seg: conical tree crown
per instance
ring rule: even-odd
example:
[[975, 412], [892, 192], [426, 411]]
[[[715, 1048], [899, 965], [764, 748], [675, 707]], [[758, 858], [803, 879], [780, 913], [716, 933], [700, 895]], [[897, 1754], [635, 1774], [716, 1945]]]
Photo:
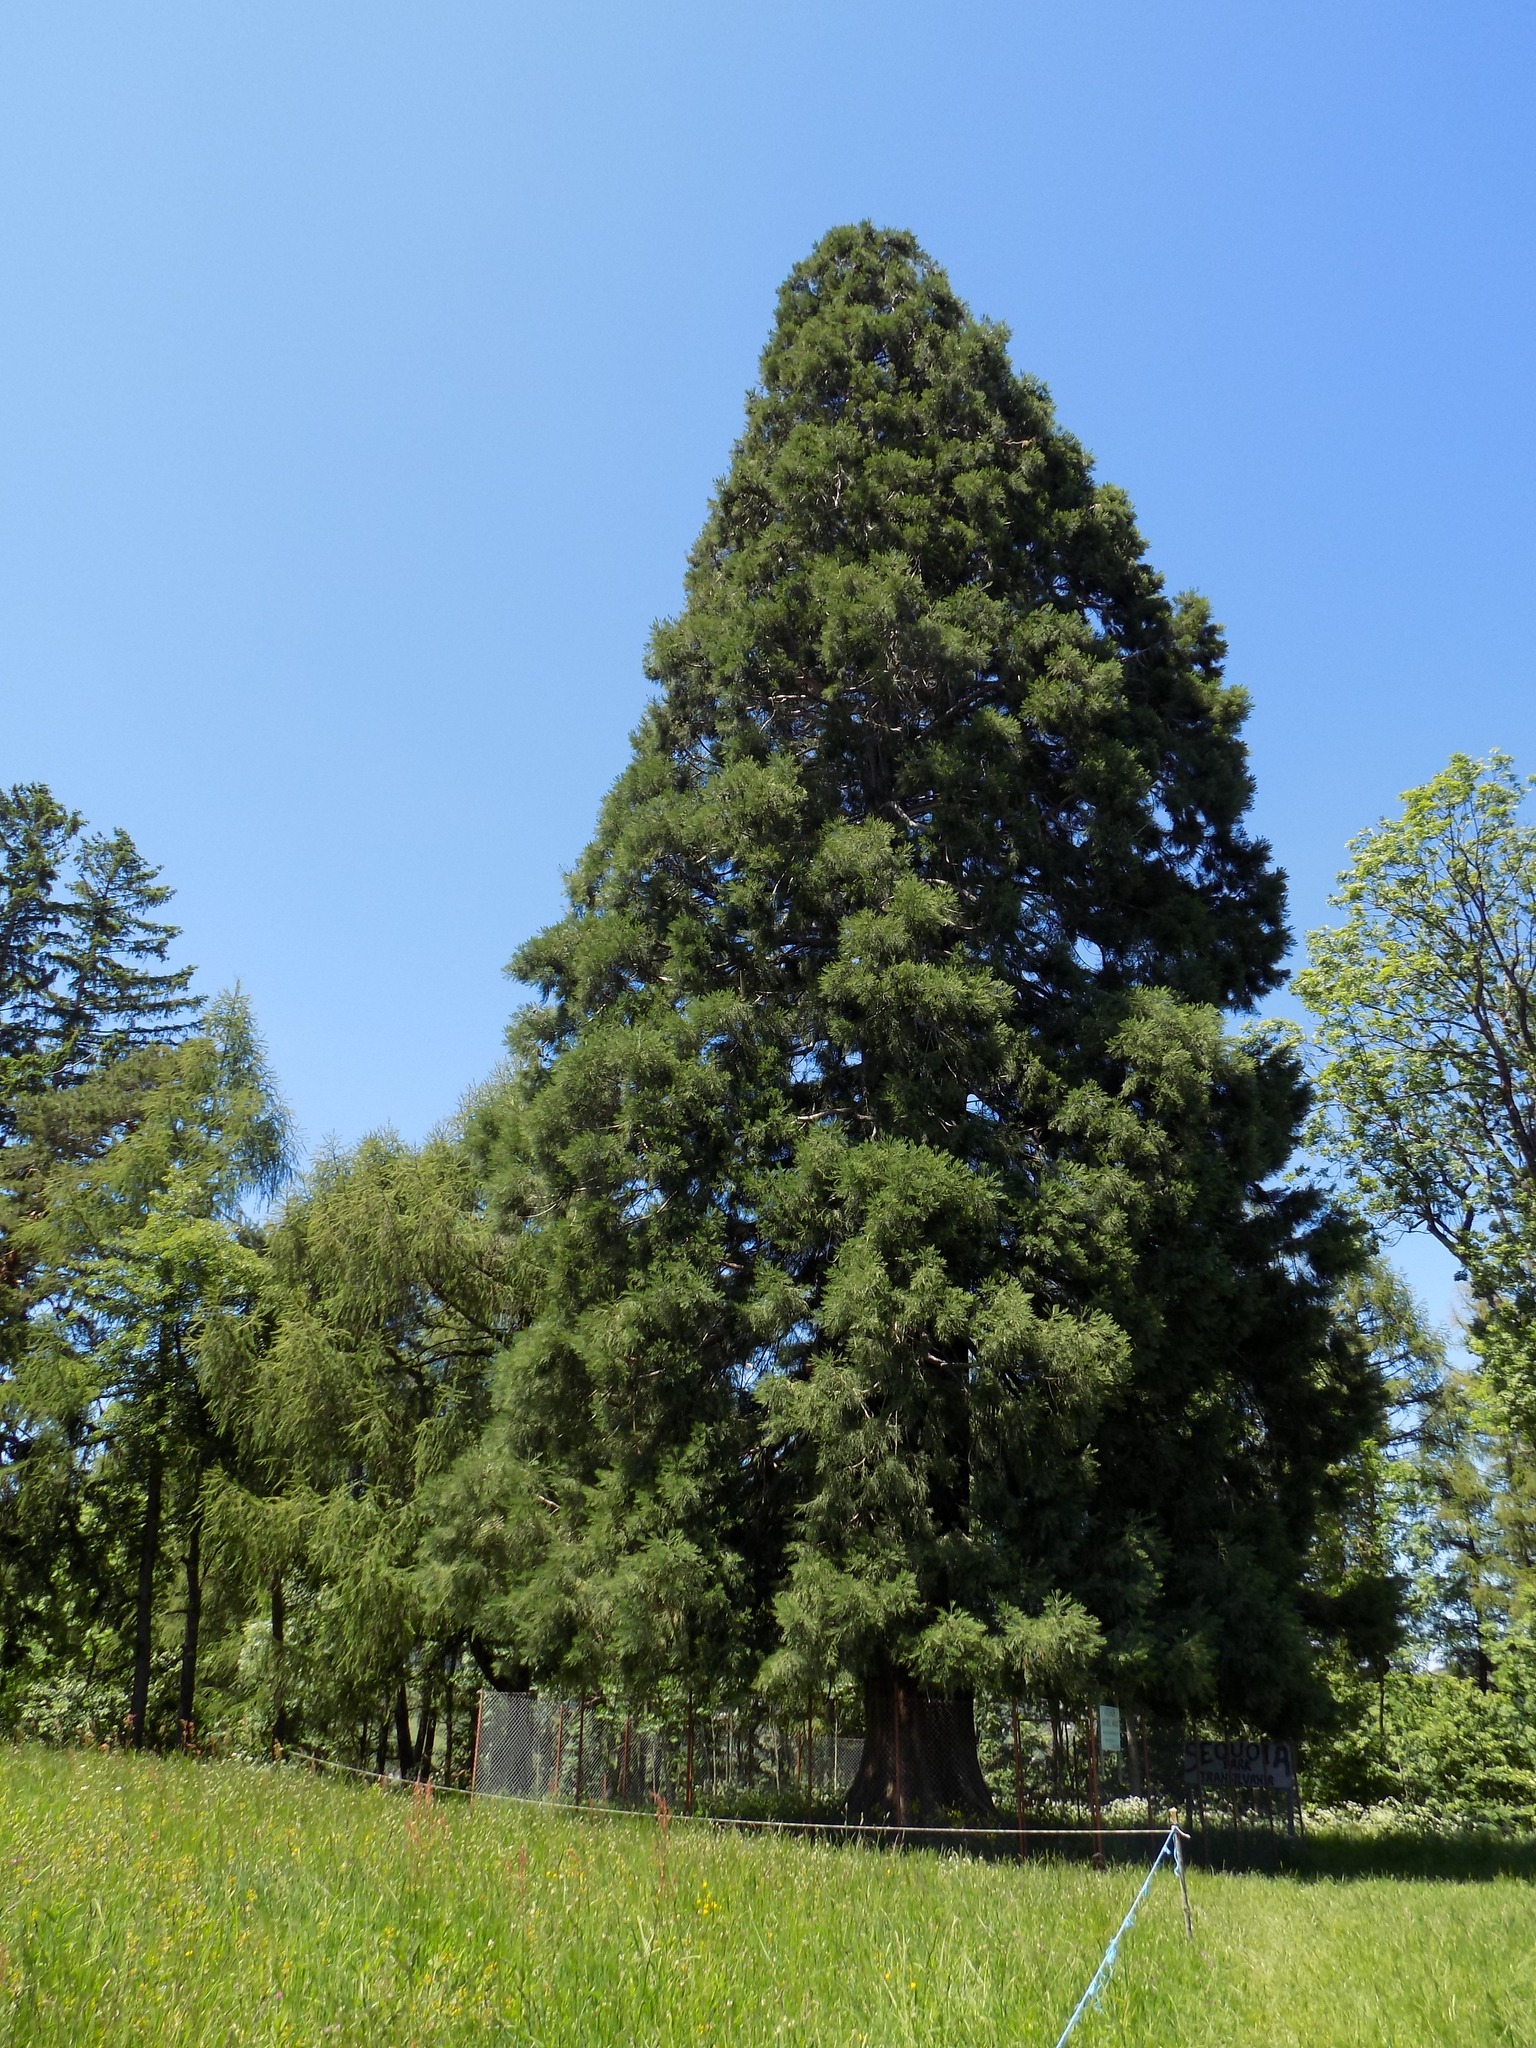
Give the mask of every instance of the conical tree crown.
[[811, 817], [884, 819], [959, 896], [979, 950], [1016, 984], [1070, 982], [1086, 956], [1099, 980], [1163, 983], [1199, 1000], [1243, 1006], [1274, 985], [1283, 944], [1281, 883], [1241, 828], [1251, 789], [1238, 733], [1245, 700], [1220, 680], [1221, 640], [1198, 600], [1171, 605], [1148, 565], [1124, 494], [1094, 482], [1084, 451], [1056, 425], [1045, 390], [1010, 368], [1004, 329], [973, 319], [911, 237], [859, 227], [834, 231], [786, 282], [744, 433], [692, 561], [685, 614], [656, 633], [651, 664], [666, 693], [648, 738], [694, 778], [741, 756], [792, 761]]
[[[1099, 483], [1038, 385], [1011, 370], [1002, 329], [972, 317], [915, 241], [865, 225], [834, 230], [786, 281], [747, 421], [689, 566], [684, 613], [655, 630], [649, 672], [660, 687], [570, 887], [571, 911], [513, 962], [543, 995], [514, 1026], [515, 1084], [480, 1112], [476, 1137], [507, 1214], [526, 1216], [539, 1302], [511, 1355], [501, 1404], [509, 1445], [543, 1507], [547, 1601], [530, 1635], [551, 1643], [674, 1645], [647, 1668], [680, 1671], [723, 1613], [754, 1615], [758, 1651], [774, 1641], [768, 1594], [841, 1617], [838, 1654], [943, 1675], [944, 1643], [1000, 1640], [999, 1602], [1052, 1582], [1047, 1550], [1083, 1530], [1087, 1419], [1156, 1347], [1170, 1303], [1137, 1298], [1137, 1285], [1239, 1295], [1259, 1266], [1268, 1319], [1292, 1345], [1264, 1400], [1309, 1360], [1313, 1282], [1283, 1278], [1305, 1266], [1306, 1204], [1244, 1238], [1252, 1188], [1284, 1161], [1301, 1104], [1293, 1062], [1231, 1046], [1208, 1007], [1245, 1007], [1275, 984], [1283, 943], [1283, 881], [1242, 824], [1251, 791], [1240, 731], [1245, 702], [1221, 677], [1222, 640], [1200, 601], [1166, 599], [1120, 492]], [[1169, 1225], [1200, 1213], [1204, 1265], [1159, 1278]]]

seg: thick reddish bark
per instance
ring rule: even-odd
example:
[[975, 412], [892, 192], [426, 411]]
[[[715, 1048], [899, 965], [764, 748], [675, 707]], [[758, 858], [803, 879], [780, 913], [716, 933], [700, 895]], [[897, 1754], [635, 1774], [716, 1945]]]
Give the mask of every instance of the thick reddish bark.
[[967, 1696], [947, 1698], [924, 1692], [908, 1674], [888, 1671], [865, 1680], [865, 1750], [845, 1802], [850, 1822], [884, 1826], [994, 1825], [998, 1817], [977, 1757], [973, 1701]]

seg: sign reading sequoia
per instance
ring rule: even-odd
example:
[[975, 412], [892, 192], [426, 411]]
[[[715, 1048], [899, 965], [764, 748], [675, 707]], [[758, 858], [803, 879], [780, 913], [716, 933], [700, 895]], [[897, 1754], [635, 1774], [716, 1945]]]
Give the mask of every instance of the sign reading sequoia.
[[1296, 1785], [1294, 1749], [1290, 1742], [1237, 1741], [1233, 1742], [1205, 1741], [1184, 1744], [1184, 1784], [1193, 1787], [1213, 1786], [1294, 1792]]

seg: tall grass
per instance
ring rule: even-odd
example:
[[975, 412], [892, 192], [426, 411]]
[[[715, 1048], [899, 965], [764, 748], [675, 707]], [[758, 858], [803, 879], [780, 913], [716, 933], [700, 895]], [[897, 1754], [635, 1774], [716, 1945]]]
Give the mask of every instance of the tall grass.
[[[417, 1803], [379, 1791], [249, 1767], [19, 1749], [0, 1751], [0, 2043], [15, 2044], [455, 2043], [704, 2044], [1053, 2044], [1136, 1885], [1134, 1871], [998, 1864], [725, 1834], [697, 1824], [585, 1818], [493, 1804]], [[1175, 1881], [1159, 1875], [1099, 2012], [1087, 2015], [1076, 2039], [1088, 2048], [1119, 2044], [1536, 2044], [1536, 1890], [1517, 1878], [1470, 1884], [1213, 1876], [1192, 1876], [1197, 1940], [1186, 1943]]]

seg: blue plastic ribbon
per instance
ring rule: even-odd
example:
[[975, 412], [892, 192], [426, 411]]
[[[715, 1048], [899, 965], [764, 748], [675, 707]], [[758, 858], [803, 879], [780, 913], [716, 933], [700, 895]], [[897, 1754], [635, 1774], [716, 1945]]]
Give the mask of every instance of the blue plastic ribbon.
[[1063, 2048], [1086, 2009], [1096, 2003], [1115, 1963], [1120, 1942], [1132, 1925], [1136, 1914], [1150, 1887], [1164, 1857], [1177, 1861], [1176, 1828], [1171, 1828], [1120, 1926], [1111, 1940], [1095, 1973], [1068, 2021], [1057, 2043], [1057, 2048]]

